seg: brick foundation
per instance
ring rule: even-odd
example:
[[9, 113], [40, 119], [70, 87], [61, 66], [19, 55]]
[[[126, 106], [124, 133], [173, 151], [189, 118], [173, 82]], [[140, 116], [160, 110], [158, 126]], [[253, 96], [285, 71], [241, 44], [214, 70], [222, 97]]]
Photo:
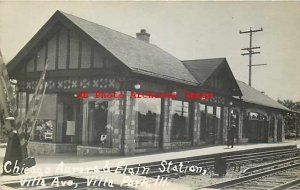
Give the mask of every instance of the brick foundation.
[[72, 144], [57, 144], [53, 143], [37, 142], [29, 142], [28, 147], [28, 154], [31, 155], [54, 155], [58, 153], [75, 153], [76, 151], [76, 146], [78, 145]]

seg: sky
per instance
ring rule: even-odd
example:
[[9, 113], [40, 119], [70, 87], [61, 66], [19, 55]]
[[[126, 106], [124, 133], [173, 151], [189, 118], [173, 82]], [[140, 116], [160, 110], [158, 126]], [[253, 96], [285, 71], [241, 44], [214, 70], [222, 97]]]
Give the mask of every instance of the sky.
[[63, 11], [132, 36], [144, 27], [151, 35], [150, 41], [179, 59], [185, 60], [226, 57], [236, 79], [248, 83], [248, 56], [242, 56], [241, 48], [249, 47], [249, 34], [239, 34], [240, 30], [258, 29], [263, 28], [263, 32], [258, 32], [253, 35], [253, 46], [260, 46], [261, 54], [253, 55], [253, 64], [267, 64], [266, 66], [252, 67], [252, 86], [275, 99], [289, 99], [300, 102], [300, 2], [169, 2], [124, 2], [68, 1], [60, 2], [56, 1], [32, 2], [23, 1], [15, 2], [0, 0], [0, 46], [5, 62], [9, 62], [57, 10]]

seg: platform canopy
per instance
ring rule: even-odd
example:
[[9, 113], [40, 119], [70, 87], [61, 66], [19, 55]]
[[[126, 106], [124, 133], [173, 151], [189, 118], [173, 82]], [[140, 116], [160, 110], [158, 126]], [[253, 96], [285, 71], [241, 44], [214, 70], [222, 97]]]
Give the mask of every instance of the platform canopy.
[[279, 103], [270, 97], [254, 88], [241, 81], [237, 80], [237, 82], [243, 94], [242, 98], [244, 102], [268, 107], [282, 110], [290, 112], [298, 113], [300, 112], [293, 111]]

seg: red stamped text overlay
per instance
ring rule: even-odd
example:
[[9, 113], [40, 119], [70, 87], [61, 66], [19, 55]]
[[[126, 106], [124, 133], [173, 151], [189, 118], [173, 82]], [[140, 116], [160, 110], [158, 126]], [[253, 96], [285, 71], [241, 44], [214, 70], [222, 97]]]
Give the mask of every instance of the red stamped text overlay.
[[[86, 91], [81, 91], [76, 95], [78, 99], [86, 99], [90, 97], [91, 94], [93, 98], [112, 99], [120, 99], [125, 98], [125, 96], [123, 92], [108, 92], [98, 91], [91, 93], [90, 93]], [[167, 98], [176, 99], [178, 98], [176, 93], [158, 93], [149, 91], [147, 92], [137, 92], [131, 91], [131, 93], [127, 96], [130, 98]], [[189, 100], [197, 99], [206, 100], [215, 98], [213, 93], [204, 92], [206, 93], [184, 91], [184, 99]]]

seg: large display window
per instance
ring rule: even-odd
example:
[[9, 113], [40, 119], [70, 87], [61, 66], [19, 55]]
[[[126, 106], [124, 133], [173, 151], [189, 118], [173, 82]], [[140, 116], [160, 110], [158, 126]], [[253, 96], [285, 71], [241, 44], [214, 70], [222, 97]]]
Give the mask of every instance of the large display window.
[[136, 148], [158, 147], [159, 145], [160, 120], [161, 110], [161, 99], [157, 98], [137, 98], [136, 101], [137, 113], [138, 121], [135, 136]]
[[[54, 129], [56, 126], [56, 119], [57, 99], [57, 95], [55, 94], [45, 94], [43, 98], [43, 100], [39, 113], [37, 120], [34, 127], [31, 139], [35, 141], [42, 141], [53, 142], [54, 138]], [[30, 102], [33, 96], [33, 94], [29, 94], [29, 102]]]
[[189, 114], [190, 116], [189, 102], [182, 101], [176, 100], [172, 100], [171, 113], [172, 117], [171, 134], [171, 141], [191, 141], [191, 134], [190, 119]]

